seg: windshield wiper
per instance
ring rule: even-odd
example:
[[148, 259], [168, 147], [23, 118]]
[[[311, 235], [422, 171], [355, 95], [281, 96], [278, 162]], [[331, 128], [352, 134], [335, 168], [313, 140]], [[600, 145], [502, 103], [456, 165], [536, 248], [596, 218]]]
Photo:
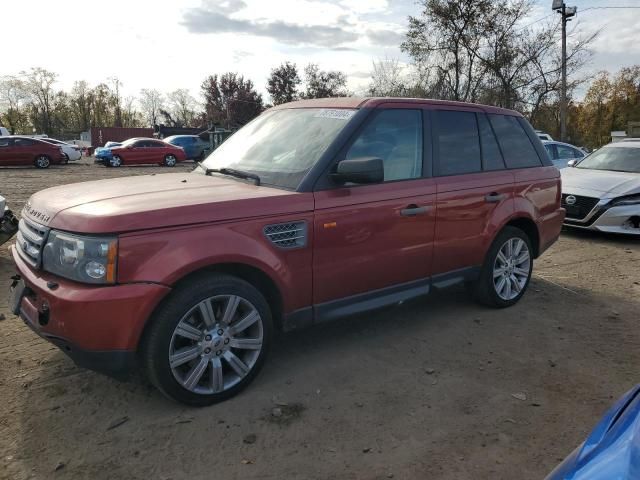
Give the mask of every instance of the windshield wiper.
[[256, 186], [260, 186], [261, 180], [259, 176], [255, 174], [248, 172], [231, 168], [222, 168], [218, 169], [214, 168], [206, 168], [201, 162], [197, 162], [198, 166], [204, 170], [206, 176], [212, 173], [219, 173], [224, 175], [228, 175], [243, 179], [249, 179], [253, 180]]

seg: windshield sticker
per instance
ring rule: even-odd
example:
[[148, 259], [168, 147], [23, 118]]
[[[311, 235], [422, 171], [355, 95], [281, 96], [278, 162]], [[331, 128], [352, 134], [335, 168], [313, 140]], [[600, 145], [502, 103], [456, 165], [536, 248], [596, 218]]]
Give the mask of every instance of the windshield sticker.
[[355, 112], [352, 110], [327, 109], [323, 109], [314, 115], [314, 118], [330, 118], [334, 119], [347, 120], [351, 118]]

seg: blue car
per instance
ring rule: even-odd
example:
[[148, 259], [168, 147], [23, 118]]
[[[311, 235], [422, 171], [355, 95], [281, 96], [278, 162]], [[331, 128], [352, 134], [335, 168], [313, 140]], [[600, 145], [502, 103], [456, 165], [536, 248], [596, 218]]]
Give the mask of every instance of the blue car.
[[548, 476], [546, 480], [630, 480], [640, 479], [640, 384], [622, 396], [617, 402], [604, 416], [585, 441], [575, 450]]
[[204, 160], [208, 154], [211, 148], [209, 143], [203, 140], [198, 135], [175, 135], [164, 138], [164, 141], [176, 146], [182, 147], [185, 152], [188, 159], [197, 160]]
[[104, 147], [97, 147], [94, 152], [94, 155], [96, 163], [101, 163], [110, 160], [112, 157], [111, 148], [114, 147], [121, 146], [122, 144], [118, 142], [109, 141], [105, 143]]

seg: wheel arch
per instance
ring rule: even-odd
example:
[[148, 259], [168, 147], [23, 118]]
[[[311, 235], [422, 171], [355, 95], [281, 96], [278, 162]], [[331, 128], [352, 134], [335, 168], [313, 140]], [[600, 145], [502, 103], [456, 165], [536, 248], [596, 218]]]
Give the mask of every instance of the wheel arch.
[[529, 238], [532, 245], [534, 258], [538, 258], [540, 251], [540, 233], [537, 225], [531, 218], [523, 216], [513, 218], [506, 222], [497, 233], [498, 235], [506, 226], [510, 226], [518, 228], [524, 232]]
[[[186, 285], [195, 278], [208, 275], [219, 274], [224, 274], [236, 277], [249, 283], [260, 291], [264, 296], [271, 310], [273, 322], [276, 329], [282, 330], [283, 324], [283, 300], [281, 292], [275, 281], [266, 273], [262, 270], [256, 267], [245, 263], [235, 262], [229, 262], [209, 265], [189, 272], [178, 279], [171, 285], [172, 290]], [[144, 344], [144, 340], [154, 317], [156, 312], [161, 309], [172, 293], [168, 293], [156, 306], [146, 320], [138, 338], [137, 347], [138, 352]]]

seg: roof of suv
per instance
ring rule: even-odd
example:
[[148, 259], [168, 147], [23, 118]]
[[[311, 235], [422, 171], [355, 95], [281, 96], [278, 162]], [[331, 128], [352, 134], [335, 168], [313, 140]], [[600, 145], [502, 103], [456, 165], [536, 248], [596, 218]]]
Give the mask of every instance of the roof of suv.
[[336, 97], [330, 98], [303, 100], [283, 104], [273, 107], [273, 109], [310, 108], [342, 108], [347, 109], [374, 108], [382, 104], [389, 103], [398, 103], [421, 104], [435, 105], [447, 107], [473, 107], [478, 108], [488, 113], [496, 113], [519, 116], [523, 116], [518, 112], [502, 108], [478, 104], [454, 101], [440, 100], [417, 98], [383, 97]]

